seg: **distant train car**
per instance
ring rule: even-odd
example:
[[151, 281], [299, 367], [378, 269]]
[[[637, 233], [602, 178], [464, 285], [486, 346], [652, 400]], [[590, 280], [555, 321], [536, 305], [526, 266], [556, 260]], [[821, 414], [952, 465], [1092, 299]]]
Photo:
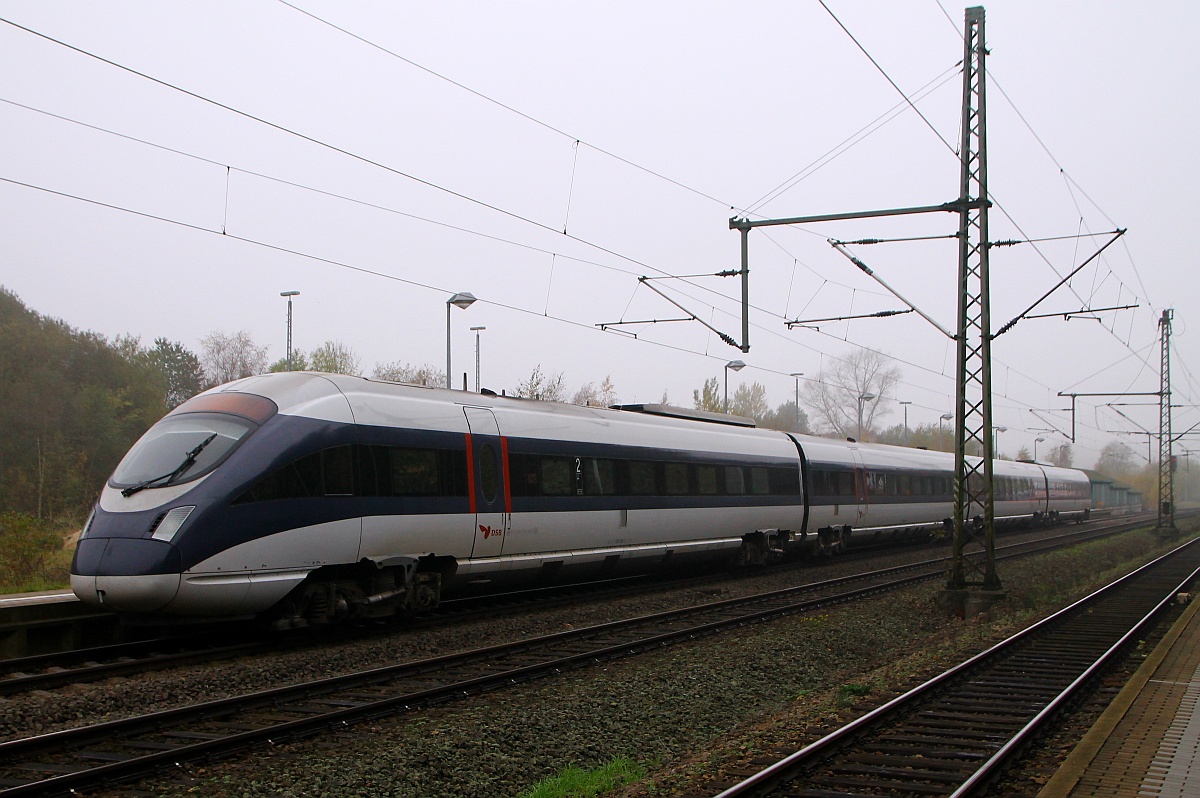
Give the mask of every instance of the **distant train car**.
[[[953, 456], [941, 453], [810, 437], [754, 428], [744, 419], [653, 405], [610, 409], [523, 400], [315, 373], [286, 373], [247, 378], [200, 394], [169, 413], [137, 442], [111, 476], [79, 541], [72, 566], [72, 589], [82, 600], [120, 612], [225, 617], [264, 615], [280, 625], [301, 625], [429, 608], [451, 590], [644, 571], [690, 561], [766, 562], [791, 549], [834, 553], [857, 540], [926, 535], [945, 526], [952, 514]], [[1088, 477], [1072, 470], [997, 461], [997, 520], [1034, 520], [1083, 514], [1087, 508]]]

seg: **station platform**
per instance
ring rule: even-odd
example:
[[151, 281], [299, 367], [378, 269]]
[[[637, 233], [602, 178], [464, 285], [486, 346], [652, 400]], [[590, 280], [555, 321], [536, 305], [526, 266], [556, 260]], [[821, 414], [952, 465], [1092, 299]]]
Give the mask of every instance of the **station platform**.
[[1193, 594], [1194, 599], [1039, 794], [1037, 798], [1082, 798], [1089, 796], [1152, 798], [1200, 798], [1200, 596]]

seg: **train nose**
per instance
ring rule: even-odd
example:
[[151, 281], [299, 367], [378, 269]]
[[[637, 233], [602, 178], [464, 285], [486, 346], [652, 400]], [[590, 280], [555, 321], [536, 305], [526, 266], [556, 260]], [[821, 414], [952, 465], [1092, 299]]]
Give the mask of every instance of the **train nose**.
[[166, 606], [178, 592], [181, 576], [181, 558], [177, 549], [169, 543], [151, 539], [123, 538], [86, 538], [79, 541], [71, 571], [71, 588], [78, 598], [88, 604], [120, 612], [154, 612]]

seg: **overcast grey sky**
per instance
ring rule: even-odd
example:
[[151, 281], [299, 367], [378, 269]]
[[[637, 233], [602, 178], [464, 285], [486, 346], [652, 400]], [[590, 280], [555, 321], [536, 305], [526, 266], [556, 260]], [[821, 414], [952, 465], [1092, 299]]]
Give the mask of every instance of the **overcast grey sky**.
[[[639, 339], [595, 327], [609, 321], [678, 318], [681, 312], [638, 283], [637, 276], [691, 275], [738, 268], [739, 239], [727, 222], [736, 212], [771, 217], [942, 203], [957, 196], [963, 7], [935, 0], [900, 2], [609, 2], [413, 3], [240, 0], [236, 2], [0, 2], [0, 241], [0, 283], [38, 311], [105, 335], [166, 336], [195, 350], [205, 333], [246, 329], [277, 358], [285, 353], [285, 290], [296, 290], [294, 343], [307, 351], [332, 338], [353, 347], [368, 373], [379, 362], [445, 363], [445, 300], [454, 291], [471, 291], [482, 301], [453, 315], [456, 383], [475, 366], [471, 326], [483, 326], [483, 384], [510, 390], [538, 364], [575, 387], [611, 376], [621, 400], [691, 403], [691, 392], [735, 357], [751, 365], [730, 380], [762, 382], [772, 406], [792, 398], [797, 370], [814, 379], [857, 346], [886, 352], [904, 372], [894, 400], [910, 400], [909, 424], [932, 423], [953, 407], [954, 345], [916, 314], [787, 330], [784, 320], [856, 314], [902, 307], [827, 245], [826, 238], [945, 236], [957, 228], [953, 215], [762, 229], [751, 234], [751, 351], [743, 355], [694, 322], [628, 327]], [[1155, 391], [1158, 387], [1157, 317], [1174, 307], [1176, 432], [1196, 424], [1197, 299], [1189, 241], [1197, 199], [1195, 47], [1200, 11], [1195, 4], [996, 0], [987, 8], [989, 159], [992, 240], [1065, 236], [1128, 227], [1129, 233], [1035, 312], [1135, 304], [1141, 307], [1092, 320], [1028, 319], [994, 342], [995, 416], [1005, 454], [1044, 436], [1046, 449], [1066, 439], [1038, 429], [1071, 426], [1058, 392]], [[943, 240], [852, 248], [881, 276], [948, 329], [955, 326], [956, 245]], [[997, 327], [1023, 310], [1106, 240], [1103, 236], [996, 249], [992, 256], [993, 321]], [[1107, 432], [1157, 427], [1154, 407], [1107, 408], [1104, 399], [1080, 400], [1076, 462], [1088, 466], [1108, 441], [1125, 440], [1143, 458], [1146, 440]], [[697, 315], [738, 338], [737, 281], [710, 277], [655, 283]], [[920, 107], [931, 131], [837, 22]]]

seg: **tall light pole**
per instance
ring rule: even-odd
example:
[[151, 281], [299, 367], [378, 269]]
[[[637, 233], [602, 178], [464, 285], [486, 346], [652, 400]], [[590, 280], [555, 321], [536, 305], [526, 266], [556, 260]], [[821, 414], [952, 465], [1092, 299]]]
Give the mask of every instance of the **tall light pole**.
[[945, 413], [940, 416], [939, 437], [939, 446], [940, 446], [944, 437], [944, 423], [954, 418], [953, 414], [949, 413]]
[[1037, 444], [1046, 440], [1042, 437], [1037, 437], [1034, 441], [1034, 447], [1033, 460], [1036, 462], [1038, 458], [1037, 453]]
[[903, 410], [904, 440], [906, 444], [909, 442], [909, 432], [907, 416], [908, 406], [912, 404], [912, 401], [899, 401], [898, 403], [902, 406]]
[[1008, 427], [1002, 425], [994, 427], [993, 446], [993, 458], [999, 459], [998, 438], [999, 434], [1008, 431]]
[[728, 386], [728, 374], [730, 370], [739, 371], [747, 365], [742, 360], [731, 360], [725, 365], [724, 376], [724, 411], [727, 415], [729, 411]]
[[451, 362], [451, 306], [455, 306], [465, 310], [477, 300], [471, 292], [459, 292], [451, 296], [446, 303], [446, 316], [447, 320], [446, 331], [446, 388], [450, 389], [452, 385]]
[[287, 297], [287, 361], [287, 371], [292, 371], [292, 354], [293, 350], [292, 341], [292, 297], [300, 295], [300, 291], [296, 290], [280, 292], [280, 297]]
[[476, 393], [480, 392], [480, 386], [481, 382], [480, 373], [480, 333], [488, 328], [484, 326], [474, 326], [469, 329], [476, 332], [476, 344], [475, 348], [476, 360]]
[[875, 394], [867, 393], [857, 396], [857, 421], [858, 431], [857, 440], [861, 441], [863, 438], [863, 418], [864, 404], [869, 401], [873, 400], [877, 398]]
[[800, 432], [800, 414], [798, 394], [799, 394], [799, 378], [803, 376], [803, 371], [789, 374], [795, 378], [795, 421], [794, 426], [796, 432]]

